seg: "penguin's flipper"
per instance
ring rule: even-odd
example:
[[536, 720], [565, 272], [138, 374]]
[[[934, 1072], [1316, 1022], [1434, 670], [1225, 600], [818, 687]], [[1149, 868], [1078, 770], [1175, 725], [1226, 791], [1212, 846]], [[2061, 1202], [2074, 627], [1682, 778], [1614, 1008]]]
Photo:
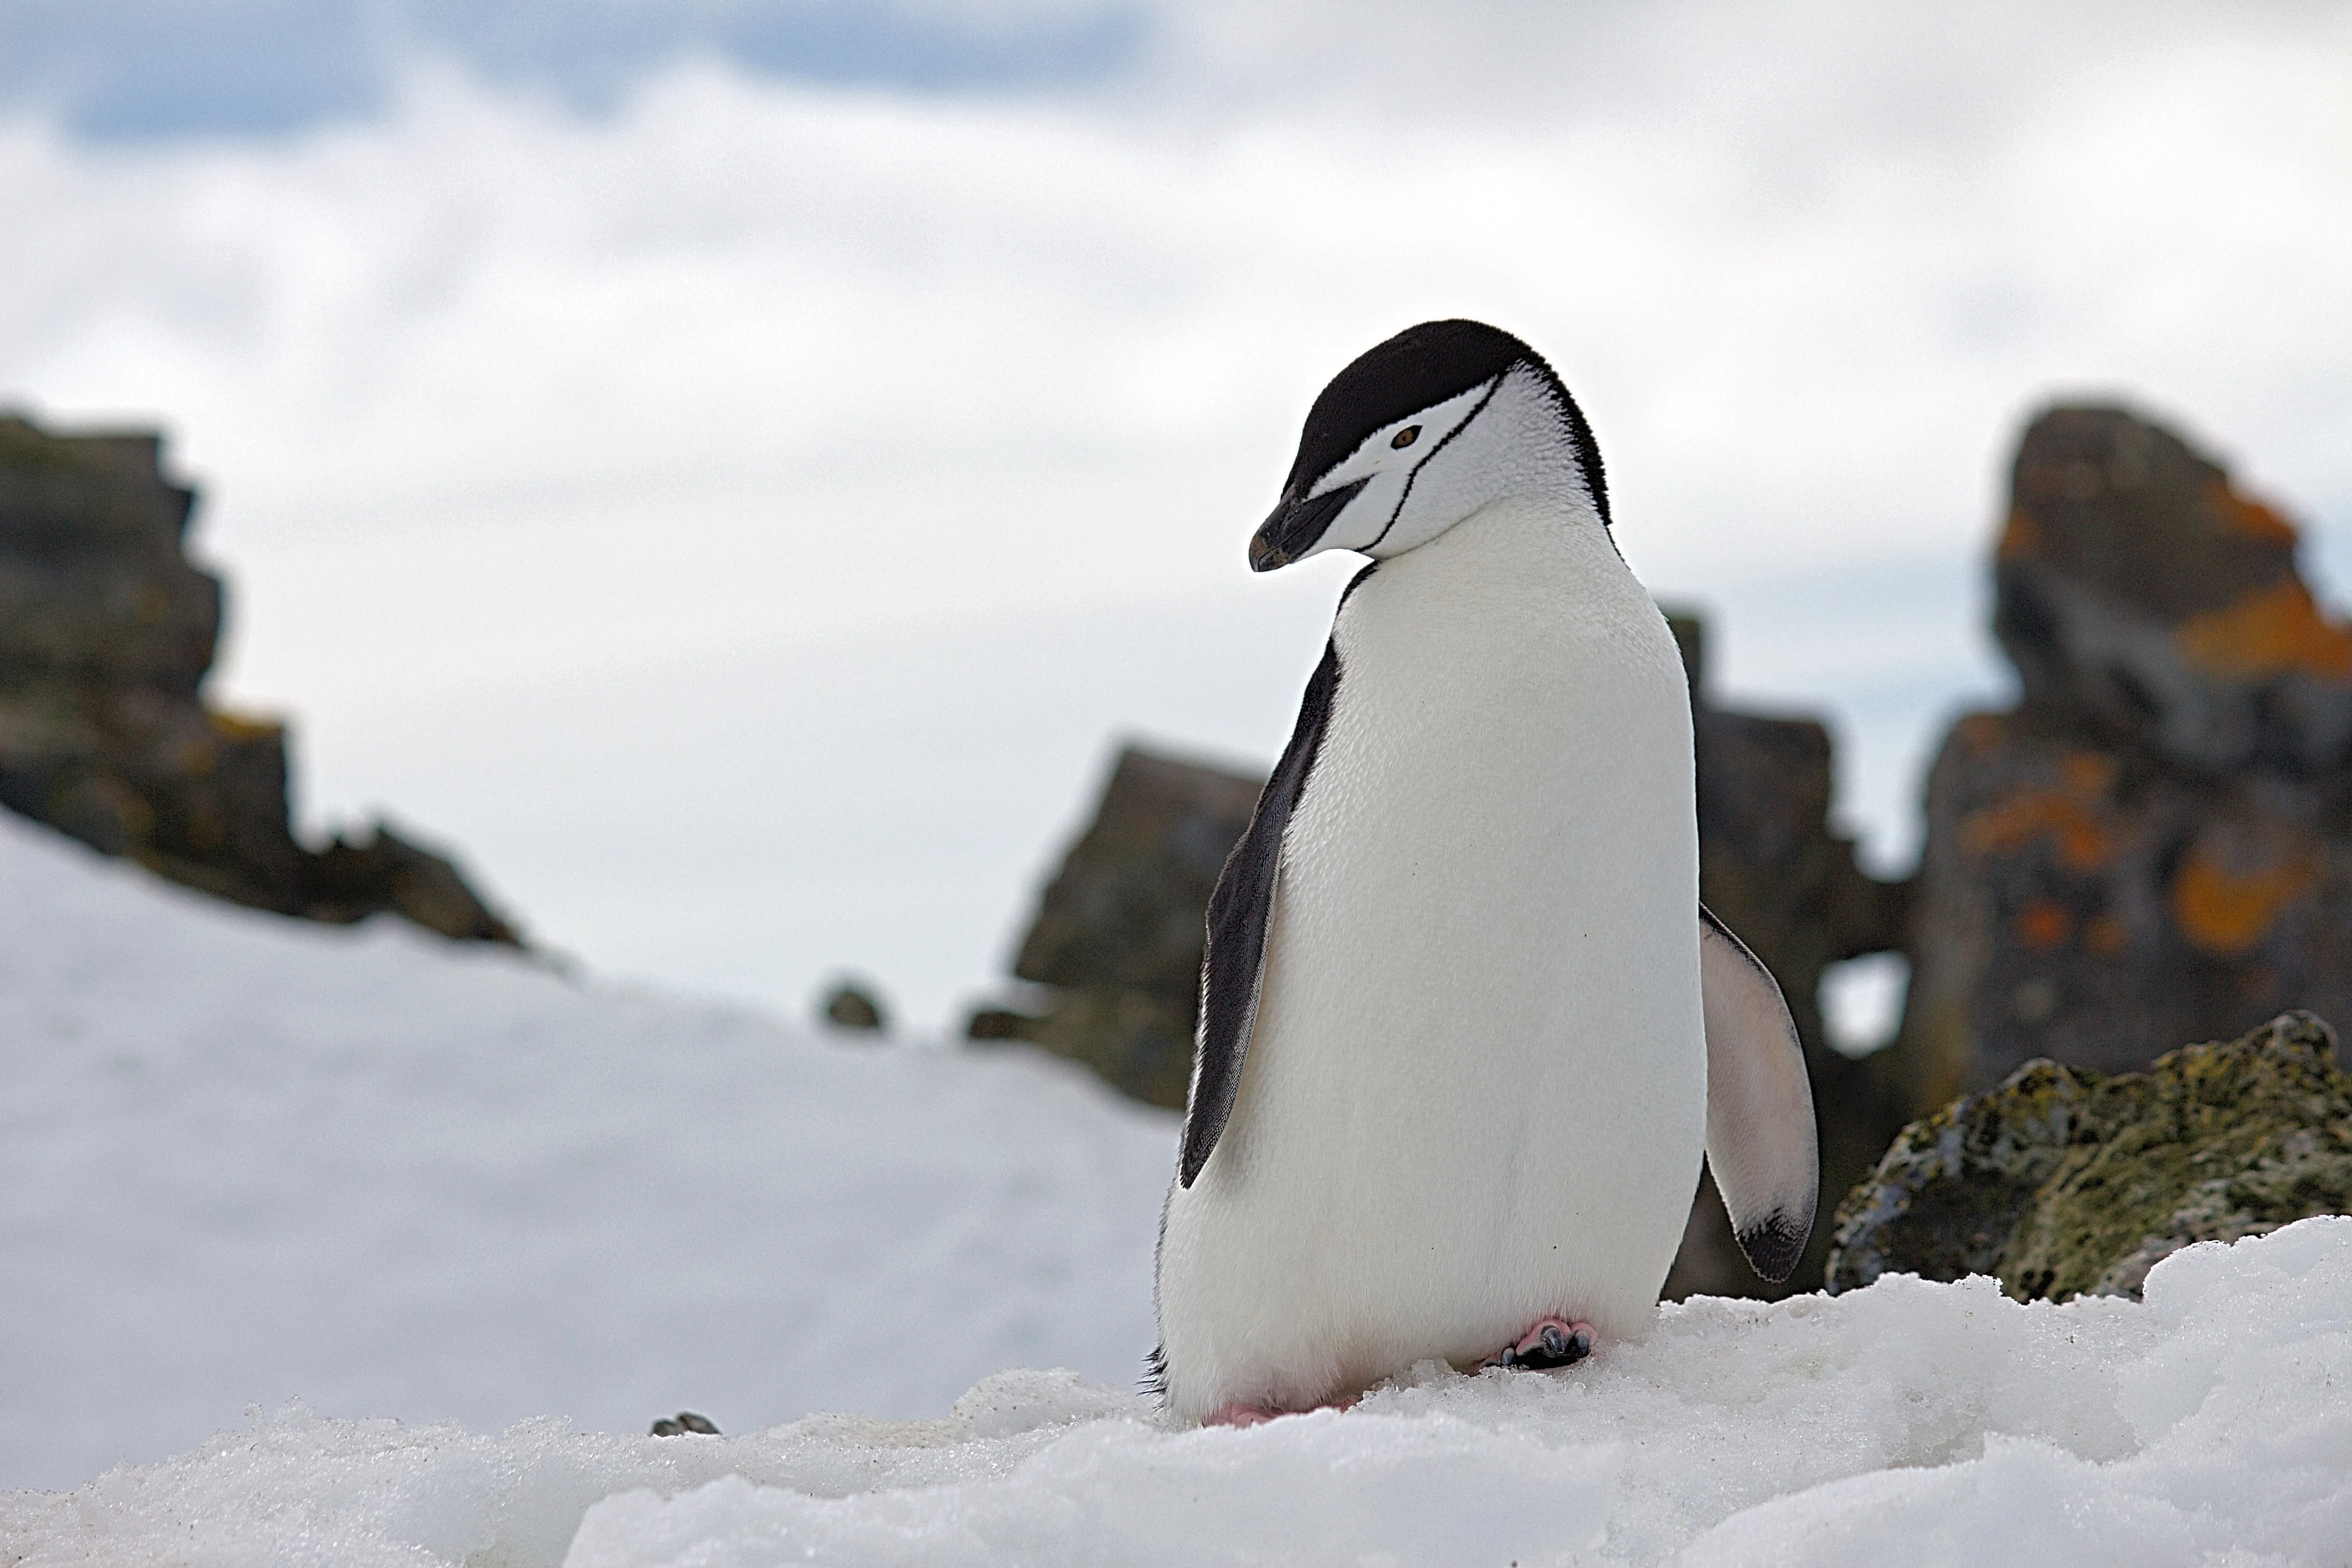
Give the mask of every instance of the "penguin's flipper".
[[1818, 1197], [1818, 1151], [1812, 1099], [1801, 1044], [1780, 988], [1766, 966], [1703, 904], [1699, 907], [1703, 1003], [1707, 1054], [1706, 1160], [1743, 1252], [1759, 1275], [1777, 1284], [1791, 1274], [1811, 1231]]
[[1319, 747], [1340, 677], [1336, 646], [1329, 644], [1307, 684], [1293, 734], [1255, 809], [1251, 822], [1223, 867], [1208, 907], [1200, 1011], [1180, 1169], [1180, 1183], [1188, 1189], [1204, 1166], [1231, 1113], [1256, 1013], [1283, 837]]

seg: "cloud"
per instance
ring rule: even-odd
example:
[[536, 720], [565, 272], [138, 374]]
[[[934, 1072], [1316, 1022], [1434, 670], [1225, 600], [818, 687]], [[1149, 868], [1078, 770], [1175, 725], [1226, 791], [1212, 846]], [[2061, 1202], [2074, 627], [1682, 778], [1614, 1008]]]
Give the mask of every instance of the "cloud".
[[[382, 117], [259, 141], [88, 144], [37, 116], [0, 129], [0, 202], [13, 216], [0, 301], [0, 395], [58, 418], [161, 420], [209, 496], [200, 536], [238, 587], [232, 695], [305, 714], [320, 811], [389, 796], [465, 841], [547, 929], [624, 966], [660, 945], [615, 913], [583, 941], [556, 897], [555, 851], [515, 827], [514, 795], [593, 763], [589, 719], [490, 767], [477, 752], [361, 773], [369, 723], [447, 701], [524, 704], [656, 670], [740, 668], [1013, 618], [1058, 663], [1111, 670], [1103, 639], [1221, 626], [1295, 687], [1265, 605], [1286, 603], [1311, 633], [1332, 584], [1244, 581], [1237, 552], [1285, 467], [1300, 411], [1340, 363], [1413, 319], [1465, 312], [1510, 325], [1554, 357], [1600, 427], [1628, 555], [1655, 588], [1715, 604], [1730, 684], [1861, 712], [1849, 803], [1897, 836], [1937, 702], [1990, 680], [1971, 595], [2010, 438], [2029, 406], [2060, 392], [2120, 390], [2228, 451], [2332, 540], [2352, 509], [2352, 294], [2351, 22], [2338, 10], [1972, 11], [1969, 26], [1853, 7], [1466, 7], [1201, 6], [1153, 13], [1148, 51], [1118, 83], [980, 96], [809, 85], [709, 58], [667, 62], [594, 116], [446, 63], [411, 62]], [[971, 946], [805, 954], [809, 973], [855, 962], [916, 990], [931, 1009], [988, 966], [1045, 848], [1026, 817], [936, 891]], [[1281, 738], [1250, 692], [1229, 707], [1161, 705], [1196, 742], [1263, 754]], [[964, 709], [1020, 701], [1000, 622], [936, 680]], [[856, 880], [856, 852], [812, 829], [763, 848], [775, 876]], [[1074, 805], [1087, 779], [1065, 757], [1002, 786]], [[833, 761], [892, 775], [923, 765], [920, 736]], [[775, 760], [757, 797], [789, 815], [799, 786]], [[866, 701], [934, 711], [886, 682]]]
[[380, 116], [405, 64], [420, 58], [441, 59], [505, 87], [544, 94], [583, 113], [605, 112], [638, 81], [687, 58], [722, 59], [753, 75], [929, 90], [1034, 91], [1099, 79], [1127, 65], [1140, 47], [1142, 12], [1126, 0], [14, 0], [0, 11], [0, 105], [44, 109], [85, 138], [131, 142], [197, 136], [267, 138]]

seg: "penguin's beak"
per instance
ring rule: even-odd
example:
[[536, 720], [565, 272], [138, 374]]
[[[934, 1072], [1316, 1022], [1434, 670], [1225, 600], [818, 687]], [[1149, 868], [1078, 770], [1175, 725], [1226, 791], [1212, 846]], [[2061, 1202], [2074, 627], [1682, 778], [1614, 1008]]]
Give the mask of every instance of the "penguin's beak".
[[1248, 558], [1253, 572], [1267, 572], [1291, 563], [1312, 551], [1339, 514], [1369, 482], [1369, 476], [1311, 498], [1285, 497], [1249, 542]]

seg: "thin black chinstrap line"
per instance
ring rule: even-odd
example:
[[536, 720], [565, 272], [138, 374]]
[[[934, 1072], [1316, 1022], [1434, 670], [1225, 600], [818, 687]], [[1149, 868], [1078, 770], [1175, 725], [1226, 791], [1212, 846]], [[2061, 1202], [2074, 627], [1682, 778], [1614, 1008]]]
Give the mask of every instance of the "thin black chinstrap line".
[[1400, 517], [1420, 472], [1454, 439], [1464, 433], [1498, 393], [1513, 367], [1509, 367], [1495, 378], [1485, 395], [1460, 425], [1439, 440], [1411, 471], [1391, 515], [1378, 536], [1362, 549], [1368, 552], [1383, 541]]

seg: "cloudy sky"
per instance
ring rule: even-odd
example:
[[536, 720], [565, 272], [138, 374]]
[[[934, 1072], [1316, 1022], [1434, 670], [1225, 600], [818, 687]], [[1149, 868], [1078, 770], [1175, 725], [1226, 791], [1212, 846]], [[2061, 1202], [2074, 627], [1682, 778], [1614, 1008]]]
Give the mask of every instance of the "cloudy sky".
[[158, 423], [205, 497], [197, 548], [232, 579], [234, 623], [218, 697], [295, 719], [302, 821], [330, 828], [381, 811], [455, 846], [538, 934], [593, 969], [799, 1009], [836, 969], [869, 973], [915, 1022], [945, 1023], [990, 984], [1120, 736], [1259, 764], [1278, 748], [1347, 564], [1252, 579], [1241, 560], [1315, 390], [1352, 354], [1415, 319], [1468, 313], [1511, 327], [1553, 358], [1599, 428], [1627, 556], [1660, 596], [1710, 610], [1719, 688], [1738, 700], [1831, 715], [1842, 747], [1842, 808], [1883, 867], [1905, 862], [1920, 770], [1953, 710], [2003, 689], [1982, 626], [1981, 554], [2020, 421], [2053, 396], [2123, 397], [2179, 425], [2303, 521], [2324, 584], [2352, 581], [2352, 6], [2305, 5], [1487, 4], [647, 0], [0, 0], [0, 398], [58, 426]]

